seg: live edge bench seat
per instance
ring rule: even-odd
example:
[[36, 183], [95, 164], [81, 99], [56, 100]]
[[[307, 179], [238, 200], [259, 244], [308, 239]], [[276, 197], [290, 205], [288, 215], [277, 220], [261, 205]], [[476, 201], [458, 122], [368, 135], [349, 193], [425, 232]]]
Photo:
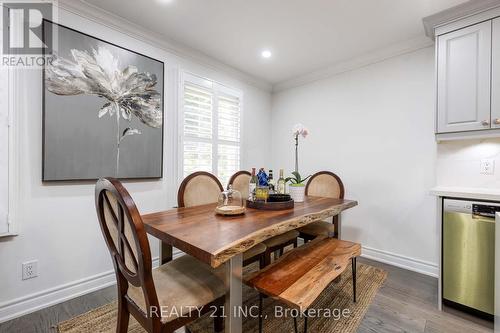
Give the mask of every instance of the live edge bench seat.
[[[306, 244], [284, 254], [280, 259], [263, 269], [249, 276], [245, 281], [249, 286], [254, 288], [262, 294], [275, 298], [292, 307], [297, 308], [302, 312], [306, 311], [323, 290], [343, 272], [352, 261], [353, 267], [353, 278], [355, 278], [355, 258], [361, 255], [361, 244], [330, 238], [318, 238]], [[354, 290], [354, 301], [355, 299], [355, 288]]]

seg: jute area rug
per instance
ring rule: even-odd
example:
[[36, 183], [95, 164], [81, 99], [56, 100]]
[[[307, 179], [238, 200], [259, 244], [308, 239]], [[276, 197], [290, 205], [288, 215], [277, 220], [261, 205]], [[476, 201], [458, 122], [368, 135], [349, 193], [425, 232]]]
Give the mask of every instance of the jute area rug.
[[[343, 274], [339, 282], [333, 283], [321, 294], [311, 308], [315, 313], [311, 313], [308, 323], [308, 332], [317, 333], [341, 332], [348, 333], [355, 332], [358, 327], [375, 295], [386, 279], [387, 273], [381, 269], [363, 264], [358, 264], [357, 275], [357, 303], [352, 302], [352, 279], [351, 270], [347, 269]], [[115, 332], [117, 314], [116, 303], [111, 303], [86, 313], [58, 324], [58, 332], [65, 333], [93, 333], [100, 332], [111, 333]], [[293, 313], [283, 304], [267, 297], [264, 301], [264, 332], [294, 332]], [[189, 330], [193, 333], [213, 333], [213, 319], [206, 315], [188, 325]], [[249, 308], [258, 305], [258, 293], [244, 285], [243, 295], [244, 301], [244, 308]], [[258, 332], [258, 318], [250, 317], [243, 318], [243, 332]], [[139, 333], [145, 332], [139, 324], [131, 317], [128, 332]], [[299, 333], [303, 331], [303, 318], [298, 317]]]

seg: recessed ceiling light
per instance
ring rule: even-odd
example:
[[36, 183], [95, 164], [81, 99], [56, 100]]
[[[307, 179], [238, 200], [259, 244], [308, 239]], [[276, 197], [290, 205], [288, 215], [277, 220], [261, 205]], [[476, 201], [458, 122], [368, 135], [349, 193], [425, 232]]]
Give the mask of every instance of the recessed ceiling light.
[[273, 55], [272, 54], [270, 50], [265, 50], [261, 52], [261, 56], [264, 58], [269, 58]]
[[174, 2], [176, 0], [158, 0], [156, 1], [162, 4], [170, 4]]

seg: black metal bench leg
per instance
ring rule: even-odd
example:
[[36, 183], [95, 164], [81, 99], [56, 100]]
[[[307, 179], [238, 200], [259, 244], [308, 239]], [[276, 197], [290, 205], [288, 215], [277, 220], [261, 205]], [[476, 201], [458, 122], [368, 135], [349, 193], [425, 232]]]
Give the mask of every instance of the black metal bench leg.
[[308, 319], [307, 315], [305, 315], [304, 320], [304, 333], [307, 333], [308, 325], [307, 327], [308, 323]]
[[294, 323], [294, 329], [295, 333], [298, 333], [298, 331], [297, 318], [295, 317], [293, 317]]
[[353, 290], [353, 301], [356, 302], [356, 265], [356, 257], [355, 257], [351, 259], [352, 261], [352, 272]]
[[263, 331], [263, 318], [262, 314], [263, 310], [263, 298], [262, 294], [259, 294], [259, 333], [262, 333]]

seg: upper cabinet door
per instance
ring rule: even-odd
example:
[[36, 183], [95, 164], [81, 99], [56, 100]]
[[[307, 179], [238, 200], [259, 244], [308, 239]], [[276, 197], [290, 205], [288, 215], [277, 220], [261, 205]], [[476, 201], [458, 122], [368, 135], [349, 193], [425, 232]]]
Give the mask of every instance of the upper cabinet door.
[[487, 21], [439, 36], [438, 43], [437, 82], [438, 86], [437, 101], [437, 132], [441, 133], [488, 129], [490, 128], [490, 83], [492, 21]]
[[492, 57], [491, 96], [491, 114], [492, 128], [500, 128], [500, 18], [498, 18], [493, 20], [492, 31]]

